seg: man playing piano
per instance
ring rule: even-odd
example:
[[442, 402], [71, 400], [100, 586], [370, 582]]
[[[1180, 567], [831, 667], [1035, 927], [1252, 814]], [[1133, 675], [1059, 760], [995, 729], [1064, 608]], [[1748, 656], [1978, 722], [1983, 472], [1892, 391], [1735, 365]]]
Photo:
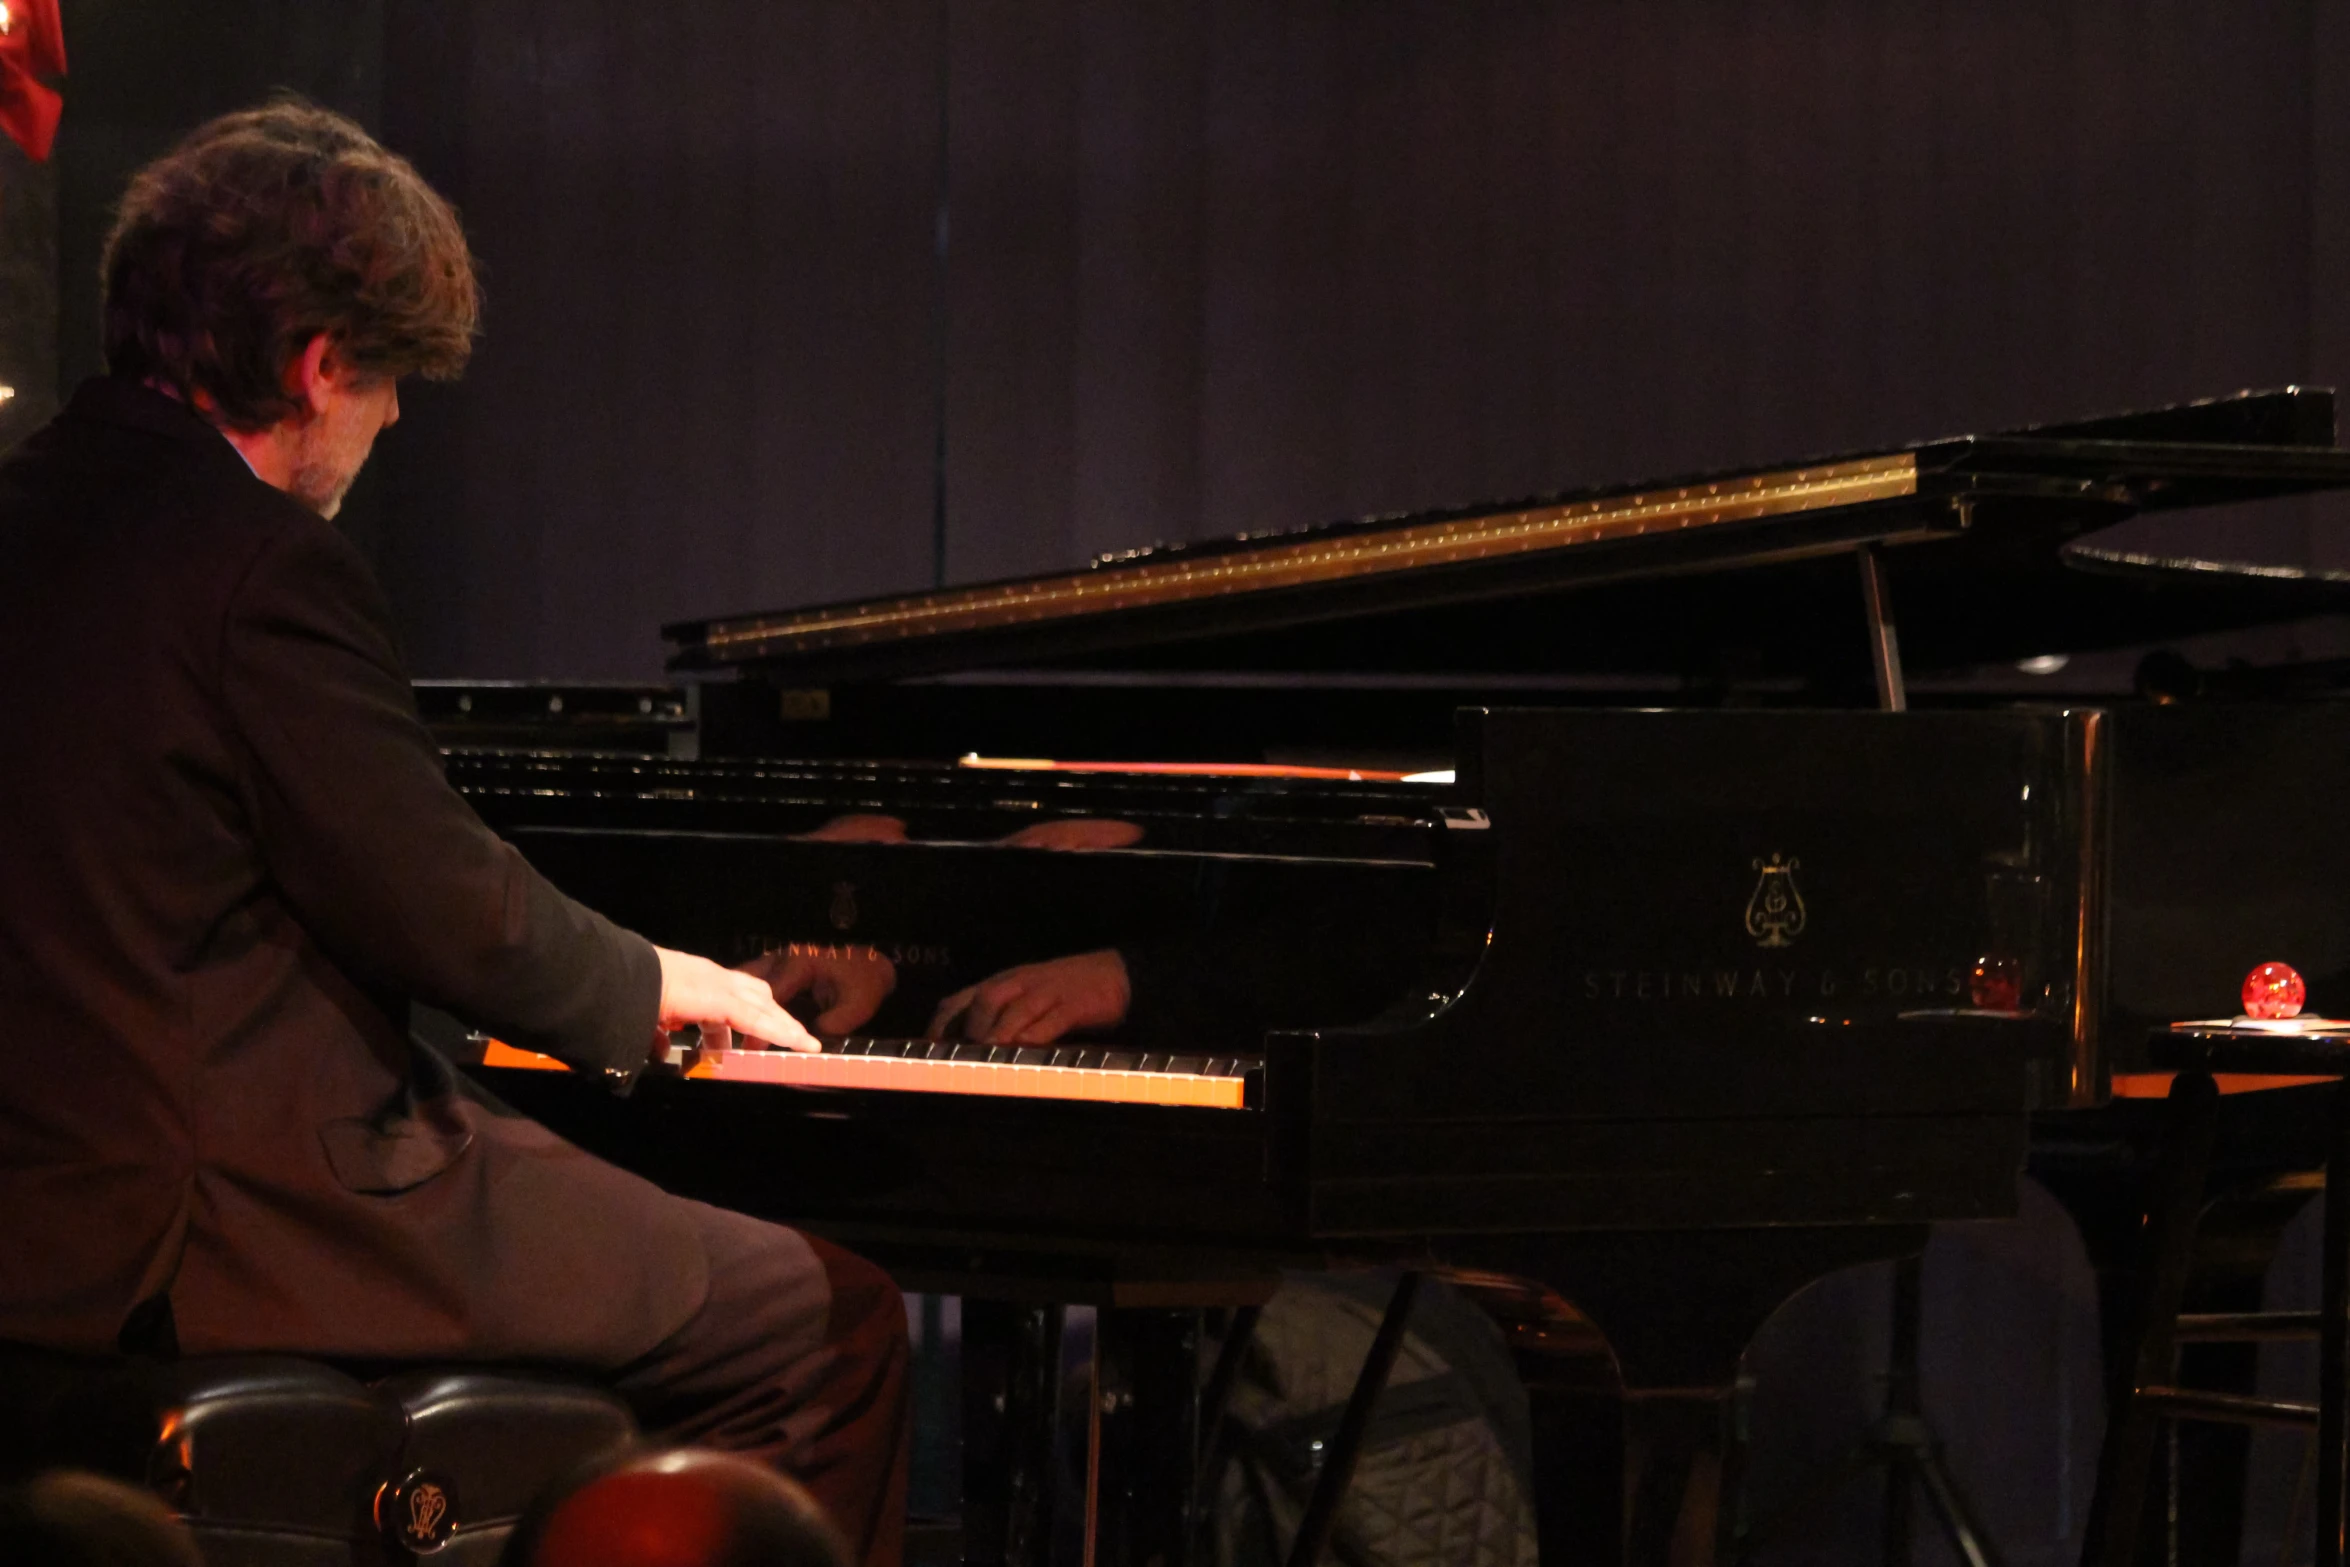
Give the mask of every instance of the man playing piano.
[[354, 1362], [515, 1361], [578, 1369], [617, 1388], [661, 1437], [754, 1452], [804, 1479], [869, 1563], [898, 1559], [905, 1479], [904, 1320], [895, 1287], [872, 1265], [799, 1233], [668, 1196], [487, 1103], [407, 1033], [411, 996], [626, 1087], [663, 1027], [722, 1025], [786, 1045], [810, 1045], [760, 980], [654, 946], [557, 893], [450, 790], [415, 715], [380, 590], [330, 520], [380, 432], [398, 419], [398, 378], [457, 374], [477, 323], [473, 269], [456, 216], [412, 169], [337, 115], [290, 101], [209, 123], [132, 181], [105, 256], [105, 376], [0, 469], [0, 822], [0, 1342], [81, 1356], [283, 1351]]

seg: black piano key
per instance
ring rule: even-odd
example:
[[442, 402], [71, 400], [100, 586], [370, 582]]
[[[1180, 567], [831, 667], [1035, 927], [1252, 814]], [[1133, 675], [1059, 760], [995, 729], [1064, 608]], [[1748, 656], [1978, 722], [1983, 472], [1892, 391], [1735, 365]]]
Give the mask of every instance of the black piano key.
[[1129, 1071], [1137, 1070], [1141, 1057], [1136, 1053], [1128, 1051], [1111, 1050], [1104, 1052], [1102, 1064], [1106, 1070]]
[[1013, 1059], [1017, 1064], [1032, 1066], [1045, 1066], [1051, 1064], [1054, 1052], [1048, 1048], [1040, 1047], [1016, 1047], [1013, 1052]]
[[1152, 1052], [1144, 1052], [1141, 1056], [1136, 1069], [1141, 1071], [1150, 1072], [1165, 1071], [1167, 1056]]
[[1165, 1069], [1173, 1073], [1196, 1074], [1204, 1064], [1204, 1058], [1195, 1056], [1176, 1056], [1170, 1058]]

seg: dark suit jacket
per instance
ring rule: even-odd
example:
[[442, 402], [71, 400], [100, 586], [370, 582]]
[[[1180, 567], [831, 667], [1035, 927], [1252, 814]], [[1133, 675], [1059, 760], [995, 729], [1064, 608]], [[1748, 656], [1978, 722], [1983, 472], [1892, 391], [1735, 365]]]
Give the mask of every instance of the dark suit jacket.
[[447, 1068], [407, 1038], [410, 995], [590, 1070], [633, 1073], [653, 1035], [661, 981], [651, 946], [556, 892], [450, 790], [415, 712], [380, 593], [362, 559], [331, 525], [254, 476], [231, 445], [178, 402], [127, 382], [95, 381], [0, 469], [0, 1339], [79, 1349], [111, 1348], [136, 1308], [165, 1295], [187, 1352], [259, 1348], [366, 1357], [523, 1357], [612, 1366], [646, 1351], [690, 1316], [705, 1292], [702, 1252], [671, 1198], [452, 1088]]

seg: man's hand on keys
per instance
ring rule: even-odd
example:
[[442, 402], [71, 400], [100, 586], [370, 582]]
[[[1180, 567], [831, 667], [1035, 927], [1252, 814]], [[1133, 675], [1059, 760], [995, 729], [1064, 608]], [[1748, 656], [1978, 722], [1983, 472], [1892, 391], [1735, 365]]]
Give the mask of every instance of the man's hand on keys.
[[724, 968], [704, 958], [656, 947], [662, 975], [659, 1027], [670, 1032], [695, 1024], [721, 1048], [726, 1045], [725, 1030], [777, 1048], [813, 1052], [821, 1048], [815, 1038], [779, 1005], [768, 982], [758, 976]]

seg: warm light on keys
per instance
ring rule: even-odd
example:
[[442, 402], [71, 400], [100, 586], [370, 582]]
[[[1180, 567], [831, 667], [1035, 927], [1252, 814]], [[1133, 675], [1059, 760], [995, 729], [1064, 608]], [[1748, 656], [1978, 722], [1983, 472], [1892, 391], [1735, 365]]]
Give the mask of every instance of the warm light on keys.
[[2260, 1020], [2282, 1020], [2298, 1017], [2307, 998], [2303, 978], [2289, 965], [2279, 962], [2265, 962], [2251, 971], [2242, 988], [2243, 1011], [2247, 1017]]
[[1974, 1008], [1990, 1011], [2015, 1011], [2020, 1009], [2022, 966], [2019, 960], [2009, 955], [1993, 953], [1977, 958], [1970, 977], [1970, 1000]]

